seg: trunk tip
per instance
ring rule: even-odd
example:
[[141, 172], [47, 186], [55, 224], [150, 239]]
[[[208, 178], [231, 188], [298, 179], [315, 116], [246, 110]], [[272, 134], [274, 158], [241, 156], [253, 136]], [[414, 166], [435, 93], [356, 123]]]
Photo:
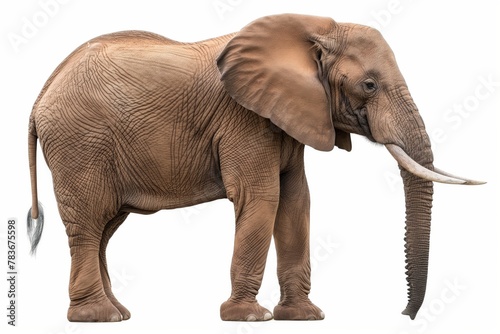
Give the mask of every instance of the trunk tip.
[[418, 310], [416, 311], [410, 310], [409, 307], [406, 307], [402, 312], [403, 315], [407, 315], [412, 319], [410, 320], [414, 320], [418, 311]]

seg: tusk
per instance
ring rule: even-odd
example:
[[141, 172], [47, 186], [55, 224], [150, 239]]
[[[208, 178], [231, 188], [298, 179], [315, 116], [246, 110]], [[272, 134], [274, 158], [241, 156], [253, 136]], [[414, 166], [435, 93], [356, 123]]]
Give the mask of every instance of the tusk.
[[434, 171], [442, 175], [454, 178], [459, 179], [466, 181], [464, 184], [467, 185], [478, 185], [487, 184], [485, 183], [487, 182], [468, 179], [461, 177], [456, 176], [441, 170], [437, 168], [434, 168]]
[[410, 157], [406, 154], [402, 148], [394, 144], [386, 144], [385, 146], [394, 158], [395, 158], [399, 165], [409, 172], [424, 179], [431, 181], [444, 183], [451, 184], [467, 184], [467, 180], [465, 180], [447, 175], [442, 175], [426, 168], [422, 166], [416, 162]]

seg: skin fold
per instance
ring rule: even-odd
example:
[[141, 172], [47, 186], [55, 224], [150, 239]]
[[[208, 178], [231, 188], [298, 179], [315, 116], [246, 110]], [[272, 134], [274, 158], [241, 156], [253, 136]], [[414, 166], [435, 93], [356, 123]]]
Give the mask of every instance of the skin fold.
[[[196, 43], [180, 43], [148, 32], [130, 31], [101, 36], [83, 44], [63, 61], [48, 80], [35, 103], [29, 122], [29, 145], [33, 203], [28, 222], [38, 219], [37, 229], [42, 225], [36, 189], [36, 149], [38, 140], [52, 175], [59, 212], [69, 239], [71, 261], [69, 320], [110, 322], [130, 319], [130, 312], [113, 297], [106, 261], [106, 248], [109, 240], [130, 212], [151, 213], [226, 198], [235, 204], [235, 239], [231, 272], [232, 294], [220, 309], [222, 320], [321, 320], [325, 314], [310, 301], [309, 194], [303, 161], [305, 145], [325, 152], [337, 147], [351, 151], [351, 133], [362, 135], [374, 142], [399, 148], [414, 163], [432, 172], [434, 168], [429, 138], [390, 48], [377, 30], [359, 25], [337, 23], [329, 18], [295, 15], [275, 15], [256, 20], [237, 33]], [[406, 199], [406, 249], [409, 301], [404, 313], [414, 318], [423, 301], [427, 275], [433, 182], [409, 172], [401, 167]], [[281, 298], [273, 313], [259, 305], [255, 299], [261, 285], [269, 247], [273, 236], [276, 246]], [[33, 239], [33, 251], [38, 243], [39, 235]]]

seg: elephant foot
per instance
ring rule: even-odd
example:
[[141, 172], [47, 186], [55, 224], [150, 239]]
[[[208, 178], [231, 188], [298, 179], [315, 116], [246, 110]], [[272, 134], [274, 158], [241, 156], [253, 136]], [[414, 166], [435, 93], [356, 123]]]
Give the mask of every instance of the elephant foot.
[[122, 316], [122, 320], [126, 320], [130, 319], [131, 315], [130, 311], [124, 306], [113, 296], [108, 296], [108, 297], [111, 302], [121, 314]]
[[113, 304], [108, 298], [106, 298], [98, 302], [88, 302], [82, 305], [71, 305], [68, 311], [67, 319], [71, 322], [118, 322], [123, 320], [122, 313]]
[[299, 303], [289, 304], [281, 303], [274, 308], [274, 319], [277, 320], [322, 320], [326, 317], [323, 311], [308, 300], [304, 302]]
[[273, 319], [273, 316], [271, 312], [265, 308], [261, 306], [255, 301], [250, 302], [236, 301], [229, 299], [228, 301], [224, 302], [221, 306], [220, 314], [223, 321], [267, 321]]

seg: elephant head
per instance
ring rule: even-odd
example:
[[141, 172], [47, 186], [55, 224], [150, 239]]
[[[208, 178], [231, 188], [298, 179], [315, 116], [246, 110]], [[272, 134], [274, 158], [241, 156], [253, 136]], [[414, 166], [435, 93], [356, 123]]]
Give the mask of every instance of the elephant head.
[[231, 39], [218, 58], [217, 62], [225, 89], [242, 106], [270, 120], [276, 125], [298, 141], [319, 150], [328, 151], [336, 147], [351, 151], [351, 133], [362, 135], [374, 142], [385, 145], [400, 165], [406, 199], [406, 231], [405, 240], [409, 302], [403, 313], [414, 318], [424, 299], [427, 277], [433, 182], [476, 184], [480, 182], [459, 178], [434, 168], [430, 141], [425, 129], [424, 124], [390, 48], [379, 32], [366, 26], [338, 23], [329, 18], [295, 15], [277, 15], [257, 20], [247, 26]]

